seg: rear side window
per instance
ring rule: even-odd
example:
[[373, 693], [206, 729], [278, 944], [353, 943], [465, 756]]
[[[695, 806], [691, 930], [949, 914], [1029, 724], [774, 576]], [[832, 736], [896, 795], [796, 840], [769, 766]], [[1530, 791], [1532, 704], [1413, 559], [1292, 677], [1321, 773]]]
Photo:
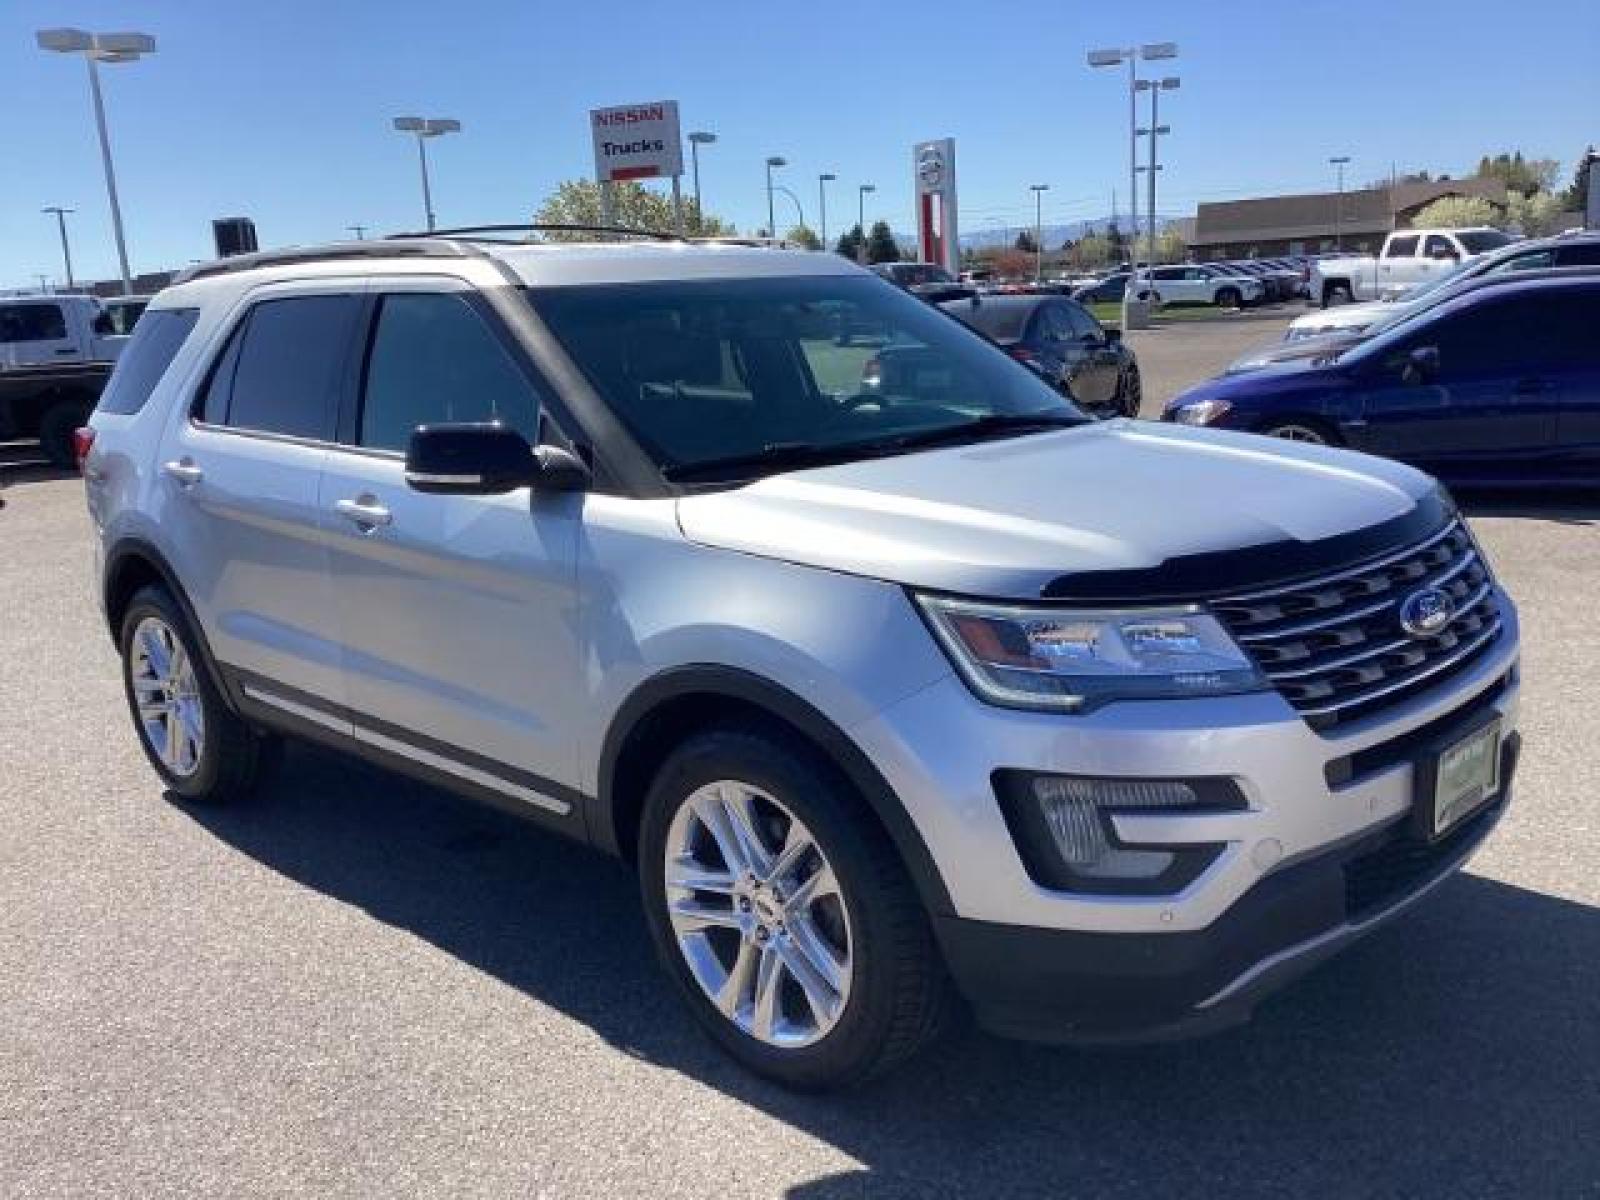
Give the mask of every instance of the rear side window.
[[1417, 236], [1392, 237], [1385, 252], [1385, 257], [1395, 258], [1400, 257], [1411, 257], [1415, 255], [1419, 240]]
[[1555, 253], [1555, 265], [1562, 267], [1600, 265], [1600, 241], [1591, 241], [1557, 247]]
[[97, 411], [128, 416], [142, 409], [196, 324], [198, 309], [153, 309], [138, 324], [119, 357], [114, 371], [101, 396]]
[[458, 295], [439, 293], [403, 293], [384, 296], [368, 359], [358, 439], [361, 446], [404, 452], [417, 425], [444, 422], [500, 421], [518, 430], [531, 441], [537, 441], [539, 402], [527, 379], [480, 316]]
[[231, 427], [326, 441], [334, 437], [339, 385], [361, 302], [356, 296], [321, 295], [262, 301], [253, 307], [231, 340], [208, 383], [201, 410], [202, 420]]
[[63, 311], [58, 304], [0, 304], [0, 343], [16, 343], [65, 339], [67, 335]]

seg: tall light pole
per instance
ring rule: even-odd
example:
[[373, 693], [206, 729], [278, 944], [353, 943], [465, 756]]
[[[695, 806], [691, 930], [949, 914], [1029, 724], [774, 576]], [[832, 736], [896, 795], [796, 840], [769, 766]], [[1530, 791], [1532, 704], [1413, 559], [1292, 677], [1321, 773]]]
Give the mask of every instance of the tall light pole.
[[1148, 90], [1151, 98], [1151, 123], [1149, 128], [1138, 130], [1138, 134], [1149, 134], [1149, 143], [1147, 193], [1147, 261], [1153, 265], [1156, 256], [1157, 224], [1156, 200], [1157, 172], [1162, 169], [1158, 162], [1158, 137], [1170, 134], [1170, 127], [1159, 124], [1159, 95], [1162, 91], [1178, 89], [1182, 81], [1177, 77], [1169, 76], [1158, 80], [1140, 80], [1138, 86], [1139, 91]]
[[66, 214], [73, 213], [74, 209], [57, 206], [46, 206], [41, 211], [48, 214], [54, 214], [57, 221], [64, 262], [67, 290], [72, 290], [75, 286], [69, 242], [64, 218]]
[[818, 175], [819, 193], [820, 231], [821, 242], [825, 251], [828, 247], [826, 204], [826, 183], [836, 180], [837, 176], [833, 173], [822, 173]]
[[691, 131], [688, 136], [691, 147], [692, 177], [696, 215], [696, 232], [703, 231], [704, 213], [702, 205], [698, 156], [700, 146], [715, 143], [717, 139], [716, 134], [705, 131]]
[[60, 53], [78, 53], [84, 55], [87, 63], [91, 91], [121, 273], [124, 294], [132, 294], [132, 281], [108, 135], [97, 64], [131, 62], [156, 50], [155, 38], [147, 34], [131, 32], [95, 34], [72, 28], [38, 30], [35, 41], [43, 49]]
[[858, 246], [858, 262], [864, 265], [867, 261], [867, 239], [864, 218], [864, 201], [867, 194], [875, 192], [875, 185], [870, 183], [858, 185], [858, 229], [860, 233], [860, 240]]
[[787, 161], [784, 157], [775, 155], [766, 158], [766, 194], [768, 210], [768, 237], [776, 238], [773, 192], [774, 191], [772, 173], [774, 168], [780, 168], [787, 165]]
[[361, 224], [352, 224], [345, 227], [355, 235], [357, 241], [365, 240], [366, 226]]
[[1035, 237], [1036, 266], [1035, 275], [1035, 283], [1042, 282], [1042, 192], [1049, 190], [1050, 185], [1046, 183], [1030, 185], [1030, 189], [1035, 196], [1036, 206]]
[[431, 232], [437, 227], [432, 202], [426, 144], [428, 139], [450, 133], [461, 132], [461, 123], [454, 119], [428, 119], [412, 116], [393, 118], [393, 128], [397, 131], [410, 133], [415, 136], [418, 148], [427, 230]]
[[806, 227], [802, 204], [795, 192], [781, 184], [772, 184], [773, 190], [785, 194], [796, 207], [799, 227], [804, 228]]
[[1137, 120], [1136, 101], [1138, 89], [1136, 60], [1153, 61], [1175, 58], [1178, 52], [1176, 43], [1151, 43], [1136, 47], [1104, 49], [1088, 52], [1087, 63], [1092, 68], [1118, 66], [1126, 62], [1128, 69], [1129, 115], [1130, 244], [1134, 247], [1129, 284], [1123, 296], [1123, 327], [1128, 328], [1128, 305], [1134, 291], [1133, 283], [1137, 276], [1138, 219], [1137, 200]]
[[1352, 159], [1347, 155], [1333, 156], [1328, 159], [1329, 164], [1336, 166], [1337, 176], [1337, 185], [1335, 215], [1335, 230], [1336, 250], [1342, 250], [1342, 198], [1344, 186], [1344, 168]]

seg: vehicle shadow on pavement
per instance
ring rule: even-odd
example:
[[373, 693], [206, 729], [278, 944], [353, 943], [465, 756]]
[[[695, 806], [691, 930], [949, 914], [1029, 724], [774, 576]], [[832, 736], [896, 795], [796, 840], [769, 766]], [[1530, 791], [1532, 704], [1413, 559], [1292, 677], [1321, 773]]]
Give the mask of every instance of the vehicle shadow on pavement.
[[1251, 1025], [1199, 1042], [1111, 1051], [1039, 1048], [960, 1031], [897, 1074], [854, 1094], [794, 1096], [742, 1073], [702, 1038], [654, 963], [629, 870], [509, 817], [354, 761], [294, 745], [278, 778], [256, 802], [225, 809], [184, 809], [205, 829], [268, 867], [418, 937], [586, 1025], [626, 1053], [686, 1074], [838, 1148], [863, 1167], [792, 1187], [793, 1200], [896, 1196], [1326, 1195], [1447, 1197], [1593, 1194], [1600, 1184], [1600, 909], [1468, 875], [1447, 884], [1419, 909], [1269, 1002]]
[[1537, 492], [1491, 489], [1461, 489], [1454, 494], [1461, 509], [1470, 517], [1509, 517], [1542, 520], [1568, 524], [1600, 524], [1600, 489], [1567, 489], [1545, 492]]

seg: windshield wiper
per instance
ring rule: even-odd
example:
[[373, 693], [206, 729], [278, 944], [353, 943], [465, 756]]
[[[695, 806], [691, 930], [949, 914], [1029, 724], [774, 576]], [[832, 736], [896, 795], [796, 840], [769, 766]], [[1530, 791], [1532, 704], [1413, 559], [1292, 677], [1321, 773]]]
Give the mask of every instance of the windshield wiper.
[[668, 480], [683, 481], [730, 475], [736, 477], [741, 468], [764, 468], [781, 469], [835, 464], [870, 456], [877, 450], [877, 444], [872, 442], [828, 446], [802, 442], [769, 443], [751, 452], [667, 466], [661, 471]]
[[955, 425], [909, 433], [892, 439], [886, 444], [893, 449], [900, 450], [958, 443], [967, 440], [978, 440], [1000, 434], [1039, 432], [1085, 424], [1088, 419], [1066, 412], [1035, 412], [1026, 414], [1010, 413], [994, 413]]

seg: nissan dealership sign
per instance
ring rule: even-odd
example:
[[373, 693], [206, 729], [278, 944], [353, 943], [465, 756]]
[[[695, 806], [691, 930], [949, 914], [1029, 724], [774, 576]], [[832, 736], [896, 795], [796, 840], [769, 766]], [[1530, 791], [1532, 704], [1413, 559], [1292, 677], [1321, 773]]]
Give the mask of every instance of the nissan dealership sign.
[[678, 106], [674, 100], [651, 103], [627, 105], [591, 110], [591, 120], [597, 181], [604, 182], [678, 176], [683, 172], [679, 126]]

